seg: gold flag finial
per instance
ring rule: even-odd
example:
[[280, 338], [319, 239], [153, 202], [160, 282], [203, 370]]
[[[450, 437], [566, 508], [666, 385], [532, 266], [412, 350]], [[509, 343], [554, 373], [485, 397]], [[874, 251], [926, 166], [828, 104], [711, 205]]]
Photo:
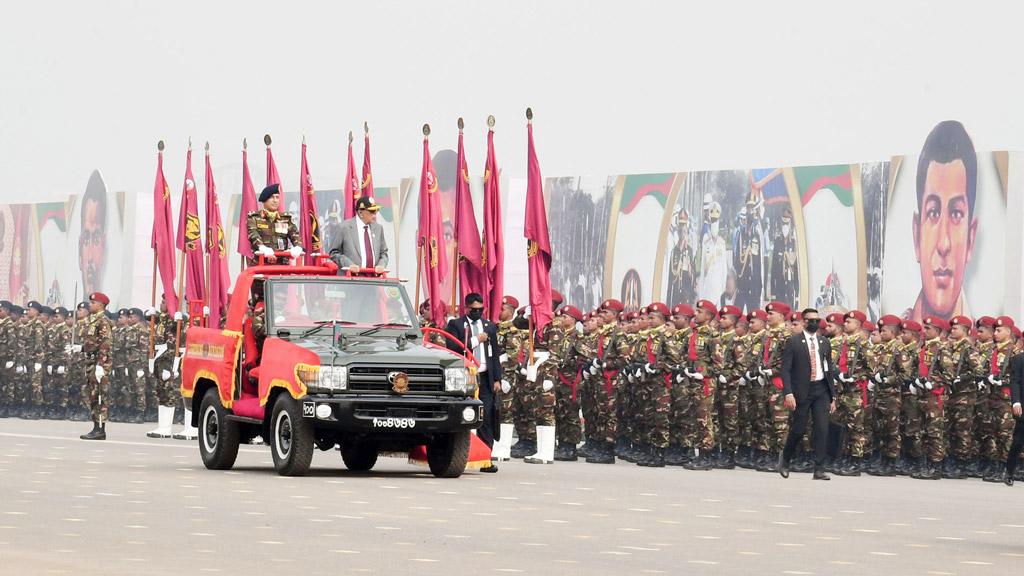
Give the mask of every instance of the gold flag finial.
[[460, 133], [463, 131], [464, 127], [464, 121], [462, 117], [459, 117], [457, 122]]
[[265, 134], [264, 138], [264, 142], [266, 146], [270, 146], [272, 142], [271, 136], [269, 134]]
[[159, 152], [163, 152], [164, 148], [165, 148], [165, 144], [163, 140], [159, 140], [157, 144], [157, 148]]
[[354, 138], [353, 136], [353, 132], [350, 130], [348, 134], [348, 138], [349, 144], [350, 146], [352, 143]]
[[369, 133], [368, 123], [367, 121], [364, 121], [364, 133], [367, 137]]
[[423, 133], [425, 137], [429, 137], [431, 130], [429, 124], [424, 124], [423, 127]]
[[188, 143], [188, 150], [191, 151], [192, 147], [192, 142], [190, 137], [189, 136]]
[[490, 114], [487, 118], [487, 125], [488, 127], [493, 129], [494, 126], [496, 121], [494, 116]]
[[209, 153], [210, 145], [208, 141], [206, 141], [205, 144], [205, 151], [207, 154]]
[[306, 143], [306, 138], [304, 134], [302, 136], [302, 145], [305, 145]]
[[243, 150], [247, 150], [247, 139], [245, 138], [243, 138]]
[[532, 121], [533, 117], [533, 113], [532, 108], [528, 107], [526, 110], [526, 116], [528, 120], [528, 121]]

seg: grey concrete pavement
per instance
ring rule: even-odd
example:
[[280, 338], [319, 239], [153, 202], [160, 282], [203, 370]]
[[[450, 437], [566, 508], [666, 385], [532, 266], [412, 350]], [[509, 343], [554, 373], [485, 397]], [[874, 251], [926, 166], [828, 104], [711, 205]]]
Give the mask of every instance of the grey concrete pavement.
[[282, 478], [274, 474], [268, 447], [243, 446], [234, 471], [216, 473], [203, 468], [195, 442], [145, 439], [146, 425], [111, 424], [107, 442], [84, 442], [76, 437], [90, 428], [84, 423], [0, 419], [0, 573], [21, 574], [449, 574], [1006, 574], [1024, 566], [1024, 485], [1013, 488], [976, 481], [917, 481], [906, 478], [835, 478], [830, 482], [814, 482], [804, 473], [789, 478], [743, 470], [696, 472], [676, 468], [644, 469], [624, 463], [608, 466], [561, 462], [548, 466], [507, 463], [496, 476], [472, 472], [457, 480], [440, 480], [401, 459], [382, 459], [372, 474], [347, 473], [337, 452], [317, 452], [308, 478]]

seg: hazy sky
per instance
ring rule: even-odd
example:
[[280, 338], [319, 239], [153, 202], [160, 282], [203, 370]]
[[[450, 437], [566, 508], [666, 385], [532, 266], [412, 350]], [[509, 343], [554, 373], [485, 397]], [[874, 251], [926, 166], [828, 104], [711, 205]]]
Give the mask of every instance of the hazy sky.
[[168, 141], [167, 177], [179, 186], [186, 139], [211, 142], [217, 164], [238, 164], [242, 137], [250, 138], [254, 180], [263, 185], [263, 133], [271, 132], [282, 177], [289, 188], [296, 188], [300, 136], [307, 135], [314, 178], [319, 189], [342, 186], [347, 132], [371, 122], [376, 183], [387, 184], [420, 172], [422, 123], [433, 123], [432, 148], [454, 147], [456, 117], [466, 117], [470, 168], [483, 168], [486, 114], [496, 114], [499, 162], [512, 177], [525, 175], [525, 106], [533, 106], [541, 165], [546, 175], [604, 174], [881, 160], [892, 154], [915, 152], [932, 126], [944, 117], [963, 120], [980, 150], [1024, 149], [1019, 32], [1024, 10], [1018, 2], [861, 1], [857, 2], [546, 2], [6, 2], [0, 45], [0, 165], [5, 180], [0, 202], [63, 198], [83, 191], [91, 170], [99, 167], [112, 190], [151, 191], [157, 139]]

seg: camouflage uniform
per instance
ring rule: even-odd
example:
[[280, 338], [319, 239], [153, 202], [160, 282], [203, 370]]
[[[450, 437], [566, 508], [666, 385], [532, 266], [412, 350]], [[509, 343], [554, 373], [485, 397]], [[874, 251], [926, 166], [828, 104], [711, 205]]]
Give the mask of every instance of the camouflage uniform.
[[[0, 408], [5, 412], [13, 408], [15, 396], [14, 378], [15, 374], [13, 348], [15, 344], [14, 337], [16, 331], [14, 321], [8, 315], [0, 319]], [[11, 368], [7, 367], [8, 362], [12, 363]]]
[[635, 370], [637, 359], [638, 342], [640, 337], [638, 333], [623, 332], [622, 337], [617, 340], [616, 344], [618, 356], [621, 360], [615, 386], [618, 429], [619, 436], [627, 439], [635, 446], [639, 446], [642, 442], [637, 419], [638, 398], [636, 377], [632, 375]]
[[954, 364], [952, 361], [942, 362], [942, 356], [947, 353], [941, 339], [935, 338], [925, 342], [919, 352], [918, 367], [918, 377], [926, 377], [932, 384], [932, 390], [926, 390], [921, 392], [922, 417], [923, 415], [922, 430], [923, 448], [928, 461], [933, 464], [941, 463], [946, 457], [944, 396], [947, 379], [941, 366]]
[[912, 384], [913, 380], [918, 377], [918, 361], [920, 345], [916, 340], [909, 343], [901, 343], [903, 364], [902, 372], [904, 380], [901, 392], [901, 411], [902, 435], [905, 456], [915, 460], [919, 460], [924, 457], [923, 446], [923, 432], [922, 428], [924, 419], [921, 400], [918, 390]]
[[139, 322], [127, 327], [125, 336], [127, 377], [126, 392], [126, 407], [130, 408], [135, 421], [138, 422], [144, 416], [147, 406], [146, 401], [147, 369], [149, 342], [149, 328], [147, 323]]
[[973, 438], [972, 449], [972, 459], [982, 458], [981, 449], [985, 442], [984, 434], [987, 426], [988, 391], [984, 381], [989, 374], [991, 357], [996, 344], [993, 340], [976, 342], [976, 373], [978, 377], [978, 385], [975, 392], [974, 421], [972, 427]]
[[[615, 341], [625, 336], [613, 323], [601, 327], [588, 338], [583, 338], [578, 341], [577, 352], [583, 361], [590, 361], [593, 369], [589, 371], [591, 377], [586, 387], [582, 404], [588, 439], [606, 443], [615, 443], [617, 436], [617, 413], [615, 401], [615, 379], [617, 372], [617, 354]], [[603, 368], [594, 367], [594, 360]]]
[[[656, 449], [666, 449], [669, 444], [669, 413], [671, 402], [671, 385], [672, 377], [668, 373], [671, 362], [671, 355], [666, 344], [666, 332], [663, 325], [649, 330], [639, 338], [637, 349], [638, 361], [636, 371], [640, 372], [640, 379], [637, 383], [637, 411], [640, 442]], [[655, 373], [650, 373], [647, 369], [648, 364]]]
[[901, 444], [900, 428], [901, 416], [901, 390], [904, 379], [903, 369], [906, 365], [905, 353], [899, 340], [895, 338], [889, 341], [873, 346], [869, 354], [869, 367], [872, 374], [873, 404], [874, 416], [872, 420], [882, 457], [893, 460], [899, 456]]
[[1011, 411], [1009, 381], [1011, 375], [1008, 370], [1010, 357], [1014, 354], [1011, 339], [995, 345], [989, 357], [989, 361], [984, 374], [999, 383], [998, 385], [987, 384], [986, 389], [986, 403], [981, 436], [983, 442], [980, 448], [982, 457], [991, 462], [1005, 462], [1007, 457], [1015, 424]]
[[720, 438], [719, 442], [723, 451], [727, 454], [734, 454], [738, 448], [740, 440], [739, 419], [739, 382], [744, 373], [741, 367], [741, 359], [745, 352], [744, 340], [737, 337], [734, 330], [728, 330], [720, 334], [715, 356], [715, 371], [718, 375], [718, 420], [720, 424]]
[[550, 372], [550, 378], [554, 384], [555, 402], [556, 439], [559, 445], [565, 444], [574, 448], [581, 441], [581, 425], [579, 417], [579, 409], [578, 387], [582, 379], [575, 347], [577, 336], [575, 329], [562, 330], [558, 328], [552, 328], [553, 331], [562, 333], [560, 337], [553, 339], [553, 344], [549, 347], [551, 355], [547, 363], [553, 363]]
[[840, 448], [847, 456], [857, 459], [864, 457], [868, 441], [866, 416], [867, 402], [867, 381], [869, 374], [867, 340], [862, 334], [846, 335], [842, 340], [835, 366], [837, 371], [853, 381], [849, 382], [836, 381], [837, 393], [836, 409], [833, 420], [845, 429], [845, 443]]
[[762, 367], [770, 371], [771, 376], [766, 378], [767, 382], [766, 387], [768, 394], [766, 415], [768, 419], [767, 426], [769, 433], [765, 444], [768, 451], [774, 454], [782, 453], [789, 430], [789, 410], [784, 406], [783, 385], [781, 378], [781, 370], [785, 345], [789, 337], [788, 327], [784, 323], [775, 328], [768, 328], [762, 354]]
[[738, 341], [742, 351], [738, 358], [739, 368], [744, 375], [744, 385], [739, 388], [739, 424], [740, 446], [757, 451], [766, 451], [768, 447], [766, 442], [767, 436], [767, 391], [758, 374], [758, 369], [762, 367], [766, 331], [762, 329], [759, 333], [751, 332]]
[[[87, 400], [90, 409], [92, 420], [102, 424], [107, 420], [107, 410], [109, 382], [108, 378], [112, 367], [111, 349], [112, 343], [112, 331], [110, 322], [102, 311], [89, 315], [83, 342], [83, 351], [85, 359], [85, 382], [83, 386], [83, 395]], [[105, 373], [98, 381], [95, 372], [97, 366], [102, 367]]]
[[[161, 313], [156, 322], [154, 343], [158, 348], [155, 353], [160, 355], [154, 359], [153, 377], [156, 403], [161, 406], [176, 406], [180, 391], [176, 387], [173, 373], [173, 363], [175, 355], [175, 346], [177, 338], [177, 324], [169, 314]], [[184, 333], [184, 322], [181, 332]]]
[[44, 403], [43, 390], [43, 377], [47, 351], [45, 338], [46, 326], [42, 318], [37, 316], [27, 322], [23, 337], [27, 340], [25, 344], [25, 355], [23, 359], [28, 375], [26, 379], [27, 387], [23, 394], [23, 402], [34, 411], [41, 409]]
[[669, 437], [670, 447], [679, 447], [683, 452], [682, 456], [684, 460], [688, 455], [688, 450], [694, 446], [696, 434], [694, 422], [694, 399], [690, 393], [690, 384], [683, 371], [688, 365], [688, 343], [692, 329], [689, 325], [675, 331], [667, 341], [669, 356], [669, 360], [673, 367], [670, 396], [669, 423]]
[[[109, 406], [116, 419], [120, 420], [123, 414], [123, 410], [129, 405], [126, 396], [127, 392], [126, 377], [127, 364], [126, 331], [127, 326], [119, 320], [111, 326], [112, 338], [111, 356], [112, 360], [112, 371], [109, 375], [110, 387], [109, 393], [110, 399]], [[122, 310], [118, 315], [122, 315], [126, 312]]]
[[58, 415], [64, 415], [68, 409], [69, 393], [69, 370], [71, 328], [62, 318], [50, 326], [49, 332], [47, 361], [50, 377], [49, 396], [50, 404], [55, 410]]
[[696, 360], [692, 361], [690, 372], [702, 375], [702, 379], [690, 378], [690, 396], [694, 398], [696, 429], [696, 445], [704, 455], [710, 454], [715, 445], [715, 433], [714, 415], [716, 392], [718, 383], [714, 365], [716, 351], [717, 337], [716, 331], [708, 324], [695, 327], [689, 338], [688, 349], [694, 349]]
[[301, 246], [301, 241], [298, 230], [290, 214], [261, 209], [257, 211], [249, 212], [246, 217], [246, 230], [247, 236], [254, 253], [254, 258], [248, 260], [249, 265], [258, 264], [258, 256], [256, 252], [259, 246], [264, 245], [276, 251], [283, 251], [293, 246]]
[[[555, 426], [555, 400], [554, 383], [557, 379], [555, 372], [555, 363], [550, 357], [545, 361], [539, 364], [536, 369], [535, 381], [524, 380], [524, 387], [523, 407], [529, 422], [535, 426]], [[535, 351], [548, 351], [559, 347], [564, 333], [549, 324], [545, 329], [545, 334], [543, 338], [535, 338]], [[544, 381], [550, 381], [552, 385], [552, 390], [543, 390]]]
[[952, 375], [947, 392], [948, 400], [944, 408], [947, 422], [947, 436], [950, 455], [954, 458], [964, 461], [969, 460], [972, 456], [974, 408], [977, 390], [974, 373], [977, 356], [969, 339], [965, 337], [958, 340], [949, 340], [946, 345], [946, 352], [941, 359], [948, 364], [943, 366], [944, 371]]
[[85, 384], [86, 380], [85, 373], [86, 363], [83, 344], [88, 325], [88, 316], [76, 320], [72, 328], [74, 343], [72, 347], [71, 362], [69, 373], [69, 404], [74, 410], [73, 418], [78, 419], [83, 418], [83, 408], [88, 410]]
[[520, 370], [521, 353], [524, 349], [523, 342], [518, 330], [512, 324], [512, 320], [498, 323], [497, 329], [500, 347], [502, 351], [501, 358], [503, 381], [509, 384], [509, 389], [506, 393], [503, 386], [502, 391], [498, 393], [498, 401], [500, 405], [500, 423], [516, 423], [518, 414], [515, 399], [515, 391], [519, 386], [521, 377]]

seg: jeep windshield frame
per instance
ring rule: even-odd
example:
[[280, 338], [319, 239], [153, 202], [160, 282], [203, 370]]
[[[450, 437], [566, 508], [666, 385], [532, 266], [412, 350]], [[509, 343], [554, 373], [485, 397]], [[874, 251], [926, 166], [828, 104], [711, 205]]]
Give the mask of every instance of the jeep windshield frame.
[[[420, 331], [419, 322], [405, 289], [398, 281], [381, 279], [353, 279], [338, 277], [313, 277], [291, 276], [266, 279], [265, 298], [267, 335], [277, 334], [282, 329], [295, 335], [301, 334], [321, 323], [329, 326], [331, 321], [338, 320], [338, 329], [347, 332], [363, 332], [369, 329], [377, 329], [376, 333], [391, 335], [413, 329]], [[320, 334], [331, 334], [331, 330], [322, 330]]]

